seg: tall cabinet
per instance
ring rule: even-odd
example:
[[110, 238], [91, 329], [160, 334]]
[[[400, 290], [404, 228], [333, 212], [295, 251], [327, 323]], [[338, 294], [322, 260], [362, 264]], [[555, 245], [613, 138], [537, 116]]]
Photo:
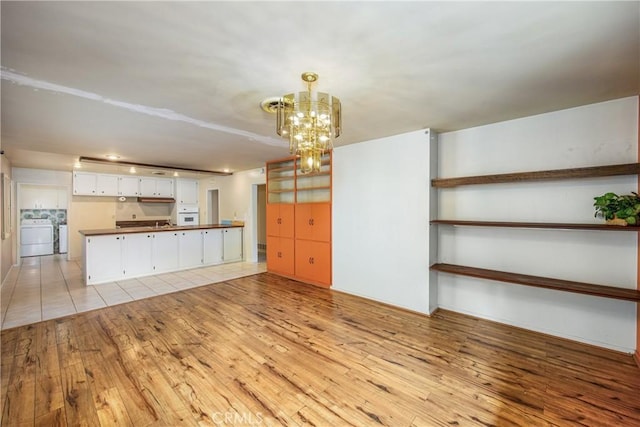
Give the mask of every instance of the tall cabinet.
[[323, 157], [320, 172], [309, 174], [301, 174], [299, 159], [292, 157], [268, 162], [266, 166], [267, 174], [267, 267], [268, 271], [309, 283], [326, 287], [331, 286], [332, 272], [331, 233], [331, 214], [332, 174], [331, 153], [326, 153]]

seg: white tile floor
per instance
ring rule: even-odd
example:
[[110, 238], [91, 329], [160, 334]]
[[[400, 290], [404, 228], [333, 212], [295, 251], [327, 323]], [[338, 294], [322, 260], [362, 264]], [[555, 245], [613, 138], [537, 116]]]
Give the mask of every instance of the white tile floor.
[[12, 268], [0, 290], [1, 329], [6, 329], [127, 302], [254, 274], [266, 271], [266, 263], [243, 262], [219, 265], [114, 282], [91, 286], [87, 286], [83, 283], [81, 266], [78, 261], [67, 261], [66, 256], [52, 255], [48, 256], [23, 258], [21, 266]]

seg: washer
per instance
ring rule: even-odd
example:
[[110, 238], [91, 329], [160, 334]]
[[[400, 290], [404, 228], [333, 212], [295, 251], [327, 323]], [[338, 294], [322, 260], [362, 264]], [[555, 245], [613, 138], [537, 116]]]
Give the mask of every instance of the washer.
[[50, 219], [24, 219], [21, 223], [21, 257], [47, 255], [53, 254], [53, 226]]

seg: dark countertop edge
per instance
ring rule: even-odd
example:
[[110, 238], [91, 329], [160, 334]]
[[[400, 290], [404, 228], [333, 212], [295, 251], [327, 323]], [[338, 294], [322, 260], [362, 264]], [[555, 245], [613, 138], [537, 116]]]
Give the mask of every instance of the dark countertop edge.
[[243, 225], [208, 224], [203, 225], [193, 226], [174, 226], [144, 227], [136, 227], [118, 228], [106, 229], [84, 230], [79, 230], [79, 233], [85, 236], [110, 235], [139, 233], [162, 232], [189, 230], [206, 229], [229, 228], [243, 228]]

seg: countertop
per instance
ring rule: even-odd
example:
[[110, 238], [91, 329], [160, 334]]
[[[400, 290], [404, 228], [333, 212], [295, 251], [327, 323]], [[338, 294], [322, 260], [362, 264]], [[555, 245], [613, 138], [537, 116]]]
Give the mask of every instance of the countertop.
[[176, 231], [187, 230], [206, 229], [229, 228], [241, 228], [245, 226], [241, 225], [213, 224], [203, 224], [196, 226], [178, 226], [168, 225], [155, 227], [155, 226], [132, 227], [104, 229], [84, 230], [80, 230], [79, 233], [85, 236], [112, 235], [121, 234], [144, 233], [153, 232]]

